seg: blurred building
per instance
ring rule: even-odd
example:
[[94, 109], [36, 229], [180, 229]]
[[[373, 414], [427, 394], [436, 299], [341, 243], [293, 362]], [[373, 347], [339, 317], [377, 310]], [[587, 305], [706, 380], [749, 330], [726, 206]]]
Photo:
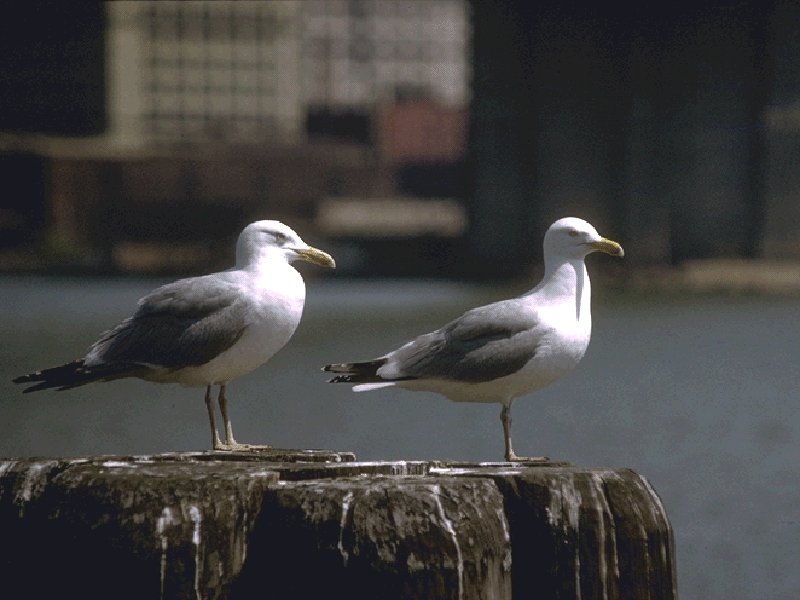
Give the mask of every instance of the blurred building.
[[379, 103], [390, 103], [409, 89], [441, 105], [463, 110], [468, 101], [468, 15], [465, 1], [409, 2], [405, 0], [283, 0], [270, 2], [204, 1], [159, 1], [113, 2], [108, 4], [108, 137], [116, 144], [135, 147], [149, 144], [214, 142], [295, 145], [306, 139], [306, 124], [311, 124], [311, 133], [336, 133], [337, 120], [343, 137], [359, 129], [359, 115], [368, 142], [372, 114]]
[[108, 136], [116, 145], [137, 146], [169, 142], [195, 143], [209, 141], [292, 144], [303, 138], [304, 105], [301, 81], [302, 3], [294, 1], [264, 2], [140, 1], [108, 3]]
[[468, 103], [468, 60], [469, 26], [466, 2], [459, 0], [417, 1], [399, 0], [365, 1], [361, 0], [310, 0], [301, 3], [302, 37], [302, 80], [305, 102], [308, 106], [371, 109], [377, 102], [391, 100], [404, 90], [421, 91], [428, 97], [444, 105], [462, 107]]
[[800, 258], [800, 172], [797, 168], [800, 143], [800, 122], [797, 118], [800, 99], [800, 3], [792, 0], [735, 1], [721, 0], [690, 4], [598, 5], [593, 8], [554, 0], [491, 2], [472, 0], [473, 32], [473, 101], [471, 105], [470, 148], [474, 179], [469, 198], [472, 219], [468, 244], [487, 271], [497, 264], [518, 264], [540, 250], [529, 236], [565, 214], [581, 215], [626, 245], [626, 265], [669, 264], [724, 258]]
[[[454, 262], [493, 276], [518, 274], [537, 262], [541, 233], [555, 218], [568, 214], [583, 216], [626, 245], [629, 265], [683, 264], [691, 259], [800, 257], [800, 170], [796, 169], [800, 136], [799, 4], [790, 0], [732, 1], [626, 9], [605, 5], [592, 8], [551, 0], [279, 0], [271, 1], [62, 3], [32, 0], [5, 5], [0, 31], [0, 177], [17, 192], [0, 198], [0, 245], [17, 246], [48, 230], [58, 246], [100, 247], [105, 260], [119, 261], [119, 245], [150, 244], [188, 230], [199, 247], [218, 237], [228, 246], [241, 222], [268, 214], [351, 247], [365, 244], [383, 271], [402, 262], [410, 273], [433, 274]], [[425, 260], [404, 262], [414, 251]]]
[[[367, 218], [389, 203], [399, 215], [409, 218], [398, 237], [458, 235], [465, 229], [443, 222], [453, 215], [461, 224], [465, 214], [459, 196], [464, 189], [455, 176], [466, 153], [467, 128], [469, 19], [466, 0], [410, 2], [403, 0], [279, 0], [260, 2], [220, 1], [126, 1], [106, 3], [88, 32], [78, 19], [67, 19], [67, 25], [97, 41], [100, 52], [86, 60], [105, 65], [103, 120], [71, 138], [0, 137], [0, 171], [21, 174], [48, 183], [37, 193], [35, 214], [26, 220], [30, 229], [45, 226], [61, 245], [97, 248], [100, 263], [125, 268], [151, 268], [154, 259], [192, 263], [192, 251], [168, 253], [152, 247], [186, 229], [180, 242], [197, 246], [196, 259], [208, 255], [208, 240], [229, 239], [247, 219], [271, 216], [325, 236], [355, 239], [374, 224]], [[338, 227], [338, 200], [346, 213], [355, 198], [362, 205], [360, 227]], [[36, 8], [23, 16], [33, 29], [52, 14], [47, 3], [34, 3]], [[404, 209], [420, 197], [431, 199], [427, 210], [410, 212]], [[21, 203], [11, 212], [30, 211], [31, 203]], [[54, 103], [49, 112], [57, 112], [58, 93], [48, 95]], [[31, 156], [22, 163], [16, 158], [20, 151]], [[33, 117], [27, 132], [37, 132]], [[6, 221], [12, 229], [18, 221], [10, 217]], [[34, 72], [40, 60], [31, 56]], [[318, 213], [335, 216], [323, 220]]]

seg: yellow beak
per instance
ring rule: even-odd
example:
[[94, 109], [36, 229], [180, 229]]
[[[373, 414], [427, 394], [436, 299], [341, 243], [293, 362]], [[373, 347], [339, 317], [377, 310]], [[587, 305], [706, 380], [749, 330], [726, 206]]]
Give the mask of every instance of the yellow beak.
[[602, 252], [613, 256], [622, 257], [624, 256], [624, 251], [621, 245], [618, 243], [609, 239], [603, 238], [600, 240], [595, 242], [591, 242], [587, 245], [593, 249], [593, 250]]
[[308, 248], [295, 249], [296, 254], [303, 260], [317, 265], [322, 267], [333, 268], [336, 266], [335, 261], [332, 256], [323, 251], [313, 247], [306, 247]]

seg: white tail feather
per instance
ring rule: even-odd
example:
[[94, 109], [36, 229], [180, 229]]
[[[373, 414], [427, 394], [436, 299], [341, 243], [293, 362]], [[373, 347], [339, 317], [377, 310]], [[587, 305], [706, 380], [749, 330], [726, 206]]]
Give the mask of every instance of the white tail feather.
[[367, 383], [355, 385], [351, 388], [355, 392], [370, 391], [376, 389], [393, 386], [395, 385], [395, 382], [389, 381], [391, 382], [381, 382]]

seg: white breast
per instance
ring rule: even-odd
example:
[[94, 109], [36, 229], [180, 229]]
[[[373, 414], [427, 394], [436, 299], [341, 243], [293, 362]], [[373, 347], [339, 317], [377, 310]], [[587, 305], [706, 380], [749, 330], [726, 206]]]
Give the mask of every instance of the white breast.
[[[301, 276], [292, 266], [283, 262], [283, 269], [271, 269], [269, 273], [261, 273], [248, 278], [244, 284], [250, 306], [246, 329], [240, 339], [230, 348], [204, 365], [182, 369], [172, 374], [172, 380], [187, 386], [201, 386], [224, 383], [252, 371], [266, 362], [288, 342], [294, 333], [301, 319], [305, 300], [305, 286]], [[267, 289], [266, 282], [270, 284]]]

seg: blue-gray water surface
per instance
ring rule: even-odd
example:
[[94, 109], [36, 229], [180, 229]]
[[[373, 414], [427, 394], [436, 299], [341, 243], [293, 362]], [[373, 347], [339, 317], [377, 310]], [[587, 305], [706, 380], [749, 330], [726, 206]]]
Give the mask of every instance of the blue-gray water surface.
[[[592, 345], [576, 371], [545, 390], [517, 401], [513, 407], [515, 449], [522, 454], [545, 455], [584, 466], [631, 467], [649, 478], [663, 499], [675, 531], [680, 594], [685, 599], [800, 599], [800, 298], [631, 298], [606, 294], [594, 303]], [[524, 290], [437, 282], [310, 281], [304, 319], [291, 342], [266, 365], [229, 385], [234, 430], [238, 440], [282, 447], [351, 450], [361, 459], [428, 459], [499, 460], [503, 455], [498, 405], [457, 404], [435, 395], [388, 389], [354, 395], [347, 386], [328, 385], [320, 367], [328, 362], [371, 358], [462, 313], [463, 309]], [[139, 298], [162, 280], [94, 280], [0, 277], [0, 402], [0, 457], [146, 453], [206, 449], [211, 444], [202, 390], [130, 380], [92, 385], [66, 392], [45, 392], [23, 396], [11, 377], [79, 357], [101, 332], [130, 314]]]

